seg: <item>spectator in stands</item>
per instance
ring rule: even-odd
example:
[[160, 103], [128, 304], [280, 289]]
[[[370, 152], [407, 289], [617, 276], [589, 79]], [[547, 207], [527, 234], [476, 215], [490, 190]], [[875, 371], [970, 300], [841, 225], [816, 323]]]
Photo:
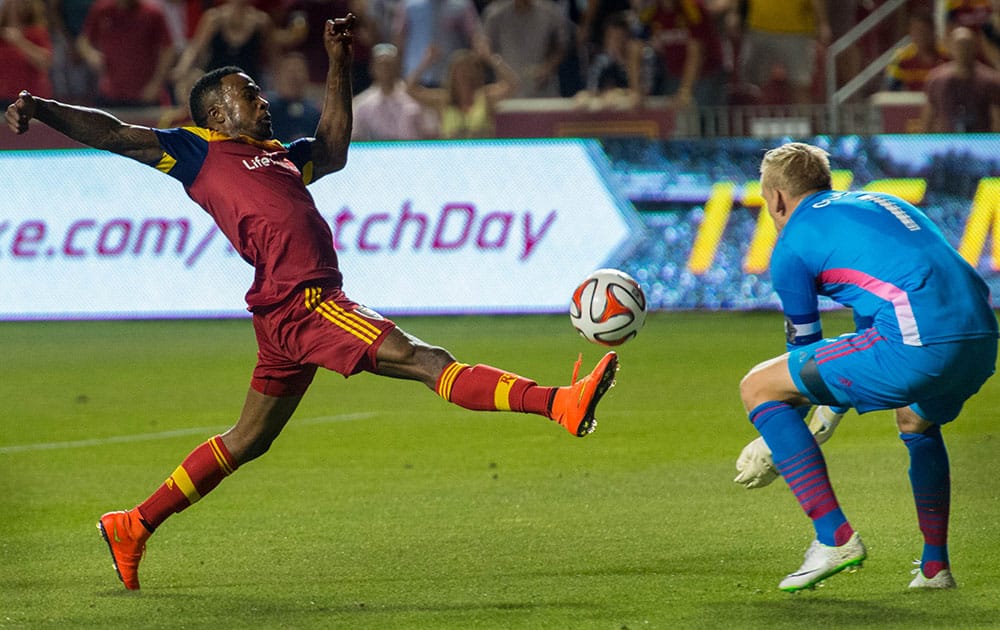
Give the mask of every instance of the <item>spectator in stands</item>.
[[167, 78], [176, 56], [174, 47], [163, 11], [152, 0], [97, 0], [88, 11], [83, 31], [77, 42], [79, 52], [89, 66], [99, 77], [98, 100], [101, 105], [111, 107], [169, 105], [170, 96], [167, 90]]
[[652, 79], [652, 66], [642, 60], [643, 48], [634, 41], [628, 15], [623, 12], [609, 15], [603, 26], [602, 46], [589, 65], [586, 80], [586, 90], [577, 95], [577, 102], [593, 109], [609, 108], [622, 109], [633, 108], [641, 102], [642, 94], [648, 92]]
[[[52, 87], [48, 74], [52, 61], [52, 46], [45, 18], [45, 7], [40, 0], [4, 0], [0, 7], [0, 59], [3, 65], [3, 71], [0, 77], [0, 99], [14, 99], [22, 89], [45, 96], [52, 96]], [[0, 100], [4, 108], [13, 100]]]
[[560, 93], [558, 70], [566, 51], [567, 35], [564, 18], [551, 0], [493, 0], [486, 8], [484, 15], [484, 28], [492, 52], [500, 55], [518, 74], [521, 82], [516, 97], [527, 98], [559, 97]]
[[[426, 87], [419, 81], [429, 67], [437, 63], [440, 52], [433, 44], [427, 51], [421, 63], [412, 71], [407, 80], [408, 91], [416, 101], [438, 113], [440, 124], [440, 137], [445, 139], [494, 137], [495, 110], [498, 102], [516, 92], [519, 80], [513, 69], [498, 55], [489, 54], [483, 47], [476, 51], [465, 49], [455, 50], [449, 57], [444, 85], [439, 88]], [[491, 70], [496, 81], [487, 83], [487, 69]]]
[[1000, 37], [997, 30], [1000, 25], [1000, 3], [996, 0], [944, 0], [945, 9], [946, 33], [950, 33], [956, 27], [963, 26], [973, 30], [978, 36], [977, 56], [979, 61], [1000, 70]]
[[53, 48], [53, 58], [50, 76], [56, 98], [87, 104], [95, 101], [97, 78], [79, 54], [76, 43], [82, 32], [85, 19], [93, 0], [46, 0], [49, 30]]
[[562, 60], [557, 71], [560, 89], [560, 97], [570, 97], [581, 91], [584, 87], [583, 66], [583, 57], [577, 35], [584, 8], [575, 0], [551, 0], [561, 18], [564, 31], [563, 38], [566, 44]]
[[274, 91], [268, 95], [269, 106], [272, 122], [273, 136], [284, 142], [291, 142], [300, 138], [313, 137], [316, 133], [321, 114], [320, 106], [308, 95], [308, 69], [305, 56], [296, 52], [285, 53], [276, 63], [273, 77]]
[[306, 58], [309, 70], [310, 92], [320, 94], [324, 92], [328, 65], [327, 54], [323, 41], [323, 31], [326, 20], [332, 16], [353, 13], [357, 21], [353, 31], [353, 54], [351, 76], [353, 93], [359, 93], [371, 84], [369, 72], [371, 46], [380, 41], [377, 37], [367, 9], [368, 0], [289, 0], [287, 7], [286, 29], [297, 29], [305, 27], [306, 33], [302, 39], [292, 46], [290, 50], [302, 53]]
[[[481, 21], [474, 4], [469, 0], [403, 0], [398, 7], [393, 26], [392, 41], [401, 53], [403, 74], [409, 81], [417, 66], [425, 66], [417, 80], [423, 87], [440, 87], [444, 83], [447, 69], [446, 65], [452, 53], [460, 49], [481, 50], [486, 44]], [[434, 62], [425, 65], [428, 51], [435, 47]]]
[[192, 68], [188, 73], [174, 80], [173, 85], [173, 105], [162, 109], [156, 127], [160, 129], [189, 126], [195, 126], [189, 108], [189, 97], [191, 89], [204, 73], [200, 68]]
[[909, 27], [910, 43], [896, 50], [890, 63], [886, 68], [884, 89], [891, 91], [923, 91], [928, 73], [934, 68], [948, 61], [949, 57], [946, 49], [937, 42], [933, 17], [929, 12], [914, 12], [909, 17]]
[[585, 0], [585, 9], [579, 21], [577, 31], [577, 40], [584, 57], [584, 74], [595, 56], [600, 52], [604, 45], [605, 26], [611, 16], [616, 15], [628, 14], [632, 12], [632, 0]]
[[377, 42], [391, 42], [393, 35], [393, 23], [402, 0], [368, 0], [367, 9], [373, 32], [373, 40]]
[[990, 19], [992, 9], [991, 0], [944, 0], [946, 29], [949, 33], [955, 28], [961, 26], [966, 27], [974, 31], [979, 31]]
[[[830, 27], [830, 38], [832, 42], [842, 37], [853, 27], [857, 24], [862, 17], [860, 7], [862, 0], [825, 0], [826, 19]], [[837, 84], [842, 85], [859, 73], [864, 63], [863, 45], [860, 41], [841, 52], [836, 58]], [[871, 7], [876, 3], [872, 0], [868, 0], [863, 3]]]
[[289, 29], [278, 29], [268, 14], [252, 6], [248, 0], [227, 0], [205, 11], [188, 46], [184, 50], [172, 74], [175, 79], [185, 76], [193, 68], [200, 68], [205, 71], [227, 66], [237, 66], [253, 77], [266, 77], [265, 66], [272, 51], [292, 45], [305, 38], [306, 32], [304, 23], [297, 22]]
[[824, 0], [746, 0], [746, 28], [742, 38], [742, 48], [740, 54], [740, 72], [743, 79], [767, 91], [766, 85], [776, 76], [785, 75], [790, 86], [792, 103], [808, 104], [814, 100], [811, 93], [816, 66], [817, 44], [826, 45], [830, 43], [831, 31], [827, 18]]
[[408, 93], [406, 84], [401, 75], [401, 62], [396, 46], [383, 42], [372, 49], [371, 73], [374, 84], [354, 97], [353, 103], [354, 113], [352, 140], [413, 140], [434, 137], [437, 133], [436, 125], [421, 105]]
[[721, 106], [725, 104], [730, 74], [724, 60], [722, 43], [713, 17], [707, 10], [702, 0], [651, 0], [639, 6], [638, 19], [643, 29], [642, 39], [656, 54], [657, 63], [651, 94], [671, 96], [676, 105], [685, 106], [695, 103], [701, 106]]
[[1000, 132], [1000, 73], [976, 60], [978, 38], [974, 31], [966, 27], [957, 27], [950, 33], [952, 60], [929, 72], [926, 85], [927, 102], [923, 118], [925, 132]]
[[1000, 70], [1000, 0], [992, 0], [992, 9], [989, 18], [983, 25], [981, 31], [982, 35], [981, 44], [981, 48], [983, 55], [990, 64], [996, 69]]

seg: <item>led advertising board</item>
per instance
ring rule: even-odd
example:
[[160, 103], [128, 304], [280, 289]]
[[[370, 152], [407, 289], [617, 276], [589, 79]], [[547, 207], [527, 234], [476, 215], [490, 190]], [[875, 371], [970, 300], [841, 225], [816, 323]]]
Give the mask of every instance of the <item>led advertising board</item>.
[[[748, 309], [777, 307], [767, 270], [776, 234], [764, 207], [757, 178], [762, 153], [781, 141], [746, 138], [677, 141], [628, 138], [611, 140], [523, 140], [353, 144], [347, 168], [309, 186], [318, 207], [332, 228], [349, 297], [389, 314], [504, 313], [564, 312], [574, 285], [592, 270], [604, 266], [620, 267], [642, 283], [652, 309]], [[212, 317], [246, 317], [243, 295], [252, 280], [253, 269], [238, 256], [205, 213], [189, 200], [176, 180], [128, 159], [93, 150], [0, 152], [0, 176], [6, 184], [0, 214], [0, 319]], [[1000, 284], [1000, 136], [926, 136], [818, 137], [805, 139], [830, 151], [835, 188], [886, 191], [913, 202], [933, 219], [960, 253], [986, 278], [996, 295]]]

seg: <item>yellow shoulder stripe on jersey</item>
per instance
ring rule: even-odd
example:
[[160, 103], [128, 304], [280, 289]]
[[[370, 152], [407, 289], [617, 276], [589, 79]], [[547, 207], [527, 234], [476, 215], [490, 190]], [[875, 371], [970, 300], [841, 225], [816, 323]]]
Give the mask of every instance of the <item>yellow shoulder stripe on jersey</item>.
[[313, 181], [314, 169], [314, 164], [312, 160], [309, 160], [302, 168], [302, 180], [304, 184], [308, 185]]
[[155, 166], [156, 169], [168, 175], [178, 161], [171, 155], [165, 152], [163, 152], [159, 162]]
[[[193, 126], [186, 126], [180, 128], [207, 142], [227, 140], [231, 138], [218, 132], [205, 128]], [[156, 169], [168, 175], [177, 164], [177, 158], [164, 151], [159, 161], [155, 166]]]
[[207, 141], [217, 141], [229, 140], [233, 139], [226, 135], [210, 129], [193, 126], [182, 127], [182, 129]]

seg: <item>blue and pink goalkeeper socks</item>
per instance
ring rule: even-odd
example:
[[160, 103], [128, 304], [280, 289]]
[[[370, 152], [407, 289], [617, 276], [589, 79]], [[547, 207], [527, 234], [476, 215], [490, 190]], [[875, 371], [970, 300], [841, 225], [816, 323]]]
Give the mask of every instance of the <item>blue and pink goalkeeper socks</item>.
[[925, 577], [932, 578], [941, 570], [949, 567], [947, 539], [950, 504], [950, 475], [949, 460], [939, 425], [934, 425], [922, 434], [914, 433], [901, 433], [900, 437], [909, 450], [910, 458], [909, 474], [915, 501], [919, 527], [925, 541], [921, 562], [921, 569]]
[[849, 540], [854, 531], [840, 508], [829, 480], [824, 458], [809, 429], [802, 419], [800, 412], [787, 403], [776, 401], [769, 401], [758, 406], [750, 412], [749, 417], [772, 452], [775, 467], [786, 481], [805, 512], [813, 520], [817, 539], [823, 544], [831, 546], [841, 546]]

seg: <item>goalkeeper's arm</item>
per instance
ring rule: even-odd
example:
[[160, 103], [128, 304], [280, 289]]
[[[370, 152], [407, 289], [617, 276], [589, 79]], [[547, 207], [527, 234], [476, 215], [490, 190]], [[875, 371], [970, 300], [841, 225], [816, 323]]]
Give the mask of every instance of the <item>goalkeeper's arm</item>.
[[[774, 465], [771, 452], [762, 437], [758, 437], [747, 445], [740, 454], [736, 464], [738, 474], [733, 481], [749, 489], [764, 487], [774, 481], [779, 475]], [[846, 408], [833, 408], [826, 406], [817, 406], [814, 410], [809, 421], [809, 427], [818, 445], [824, 444], [832, 435], [846, 412]]]

